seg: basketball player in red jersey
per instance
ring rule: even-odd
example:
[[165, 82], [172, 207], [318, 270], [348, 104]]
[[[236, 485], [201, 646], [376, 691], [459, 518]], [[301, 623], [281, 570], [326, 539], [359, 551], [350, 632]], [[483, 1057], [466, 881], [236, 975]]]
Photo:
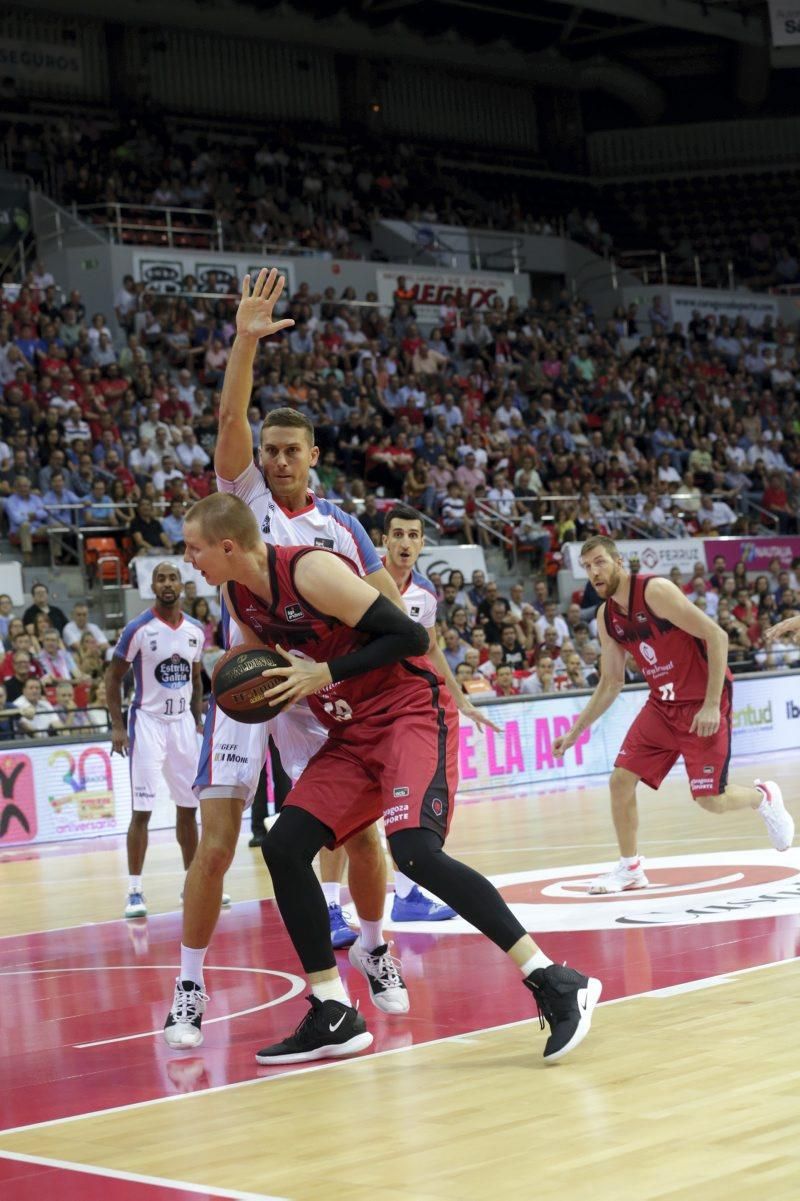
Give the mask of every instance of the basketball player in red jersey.
[[[445, 901], [510, 956], [551, 1028], [544, 1055], [549, 1061], [562, 1057], [585, 1037], [601, 990], [600, 981], [552, 963], [533, 941], [486, 878], [444, 853], [443, 846], [452, 815], [457, 778], [458, 723], [454, 702], [426, 656], [427, 631], [359, 577], [352, 562], [325, 549], [265, 546], [255, 516], [243, 501], [229, 494], [215, 494], [195, 504], [184, 519], [186, 557], [212, 584], [222, 584], [225, 602], [249, 644], [292, 648], [291, 667], [268, 672], [270, 701], [294, 703], [304, 697], [329, 734], [291, 791], [262, 846], [280, 912], [311, 985], [310, 1012], [292, 1035], [256, 1053], [258, 1063], [298, 1062], [357, 1053], [372, 1044], [363, 1017], [351, 1006], [336, 967], [324, 895], [311, 865], [322, 845], [336, 845], [382, 816], [393, 860], [411, 879]], [[358, 960], [351, 960], [373, 988], [373, 982]]]
[[678, 758], [683, 756], [694, 801], [712, 813], [755, 808], [765, 820], [772, 845], [780, 851], [790, 848], [794, 835], [794, 822], [784, 805], [780, 788], [773, 781], [757, 781], [749, 788], [727, 782], [731, 746], [732, 678], [727, 668], [727, 635], [668, 579], [628, 573], [614, 542], [606, 536], [594, 536], [582, 546], [581, 559], [591, 583], [605, 603], [598, 609], [597, 622], [602, 651], [600, 684], [569, 732], [554, 741], [553, 752], [559, 759], [615, 700], [623, 685], [626, 654], [632, 654], [651, 692], [620, 748], [610, 780], [612, 812], [621, 854], [618, 866], [592, 883], [590, 893], [615, 893], [648, 885], [637, 843], [638, 823], [636, 787], [640, 779], [656, 790]]

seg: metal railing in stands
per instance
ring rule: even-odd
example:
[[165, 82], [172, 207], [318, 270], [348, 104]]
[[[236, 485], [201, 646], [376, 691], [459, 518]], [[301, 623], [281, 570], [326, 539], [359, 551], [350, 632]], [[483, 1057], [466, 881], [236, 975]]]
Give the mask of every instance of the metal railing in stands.
[[[90, 713], [98, 715], [104, 711], [106, 715], [105, 724], [90, 724], [72, 727], [66, 727], [54, 733], [43, 731], [36, 734], [32, 734], [19, 729], [19, 722], [26, 715], [13, 706], [8, 706], [0, 710], [0, 731], [4, 722], [11, 722], [13, 732], [6, 736], [0, 734], [0, 748], [5, 749], [13, 744], [15, 750], [19, 750], [21, 745], [40, 746], [42, 739], [47, 738], [48, 745], [70, 743], [77, 741], [93, 741], [108, 734], [111, 728], [111, 718], [106, 706], [98, 704], [77, 708], [71, 712], [86, 715]], [[58, 712], [59, 706], [55, 705], [54, 709]]]
[[[474, 523], [484, 536], [481, 540], [485, 544], [493, 544], [505, 553], [511, 570], [517, 567], [521, 547], [527, 549], [534, 545], [537, 538], [543, 539], [554, 520], [554, 512], [539, 514], [544, 530], [528, 539], [518, 537], [518, 532], [525, 519], [522, 515], [503, 516], [487, 499], [476, 497]], [[624, 535], [632, 538], [650, 539], [654, 537], [641, 515], [616, 507], [608, 507], [602, 517], [595, 515], [599, 525], [606, 525], [613, 537]], [[527, 497], [515, 496], [515, 506], [529, 508], [545, 505], [554, 510], [558, 505], [574, 507], [579, 499], [574, 495], [543, 494]], [[748, 512], [755, 513], [760, 523], [772, 528], [767, 532], [773, 532], [779, 524], [777, 517], [747, 497], [739, 497], [736, 502]], [[667, 540], [686, 536], [679, 528], [665, 526], [660, 529], [657, 538]], [[604, 495], [591, 493], [591, 501], [619, 506], [621, 502], [619, 495]], [[673, 506], [681, 516], [689, 516], [691, 512], [682, 508], [679, 502], [680, 492], [672, 495]], [[711, 499], [728, 500], [725, 493], [710, 493]]]
[[[80, 205], [73, 203], [70, 210], [76, 218], [86, 222], [90, 226], [99, 227], [105, 230], [109, 240], [117, 244], [133, 243], [154, 244], [153, 239], [141, 235], [155, 234], [155, 244], [164, 245], [170, 248], [185, 246], [221, 251], [225, 250], [222, 223], [213, 210], [185, 207], [107, 202], [98, 204]], [[159, 221], [152, 214], [163, 215]], [[204, 244], [200, 247], [196, 246], [198, 239]], [[204, 221], [204, 225], [197, 223], [198, 219]], [[97, 220], [105, 214], [105, 219]]]

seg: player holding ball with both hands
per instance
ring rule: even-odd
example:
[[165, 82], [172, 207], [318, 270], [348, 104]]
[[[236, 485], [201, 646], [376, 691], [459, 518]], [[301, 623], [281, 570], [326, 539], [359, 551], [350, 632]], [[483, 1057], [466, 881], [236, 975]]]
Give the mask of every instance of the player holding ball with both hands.
[[186, 558], [213, 584], [218, 584], [247, 647], [272, 646], [290, 662], [265, 674], [276, 682], [267, 697], [271, 704], [293, 705], [304, 698], [329, 735], [295, 784], [262, 847], [281, 915], [311, 984], [310, 1011], [292, 1035], [257, 1052], [257, 1062], [267, 1065], [349, 1055], [365, 1050], [373, 1041], [362, 1015], [351, 1005], [338, 972], [330, 941], [327, 906], [311, 862], [322, 846], [335, 846], [382, 816], [393, 860], [414, 882], [440, 898], [501, 948], [517, 966], [550, 1030], [544, 1054], [549, 1062], [561, 1058], [583, 1041], [601, 990], [600, 981], [553, 963], [528, 935], [489, 880], [444, 852], [457, 786], [458, 721], [452, 698], [426, 656], [429, 633], [358, 576], [352, 562], [325, 549], [265, 546], [253, 512], [237, 497], [219, 493], [195, 504], [185, 519]]

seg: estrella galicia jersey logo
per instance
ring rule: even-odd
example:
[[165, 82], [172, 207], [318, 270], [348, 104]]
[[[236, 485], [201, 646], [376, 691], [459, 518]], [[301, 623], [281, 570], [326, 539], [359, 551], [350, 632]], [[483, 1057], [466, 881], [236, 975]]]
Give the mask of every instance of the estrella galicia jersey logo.
[[170, 689], [179, 689], [189, 684], [191, 677], [191, 665], [176, 652], [169, 658], [164, 660], [157, 665], [154, 672], [156, 680], [163, 686]]
[[292, 622], [297, 621], [302, 619], [304, 615], [302, 608], [299, 604], [292, 604], [285, 607], [285, 615], [288, 621]]
[[334, 543], [333, 539], [322, 537], [315, 537], [314, 543], [314, 547], [326, 549], [333, 551], [334, 547]]

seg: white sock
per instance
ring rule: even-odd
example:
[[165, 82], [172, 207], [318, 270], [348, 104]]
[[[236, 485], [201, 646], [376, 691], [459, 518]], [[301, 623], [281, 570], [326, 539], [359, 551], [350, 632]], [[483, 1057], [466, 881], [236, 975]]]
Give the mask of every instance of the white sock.
[[382, 920], [374, 921], [369, 921], [362, 919], [359, 915], [360, 935], [359, 941], [362, 947], [370, 952], [374, 951], [377, 947], [383, 945], [385, 941], [382, 928]]
[[519, 966], [523, 977], [527, 978], [533, 970], [544, 968], [552, 964], [552, 960], [548, 958], [542, 950], [538, 950], [530, 959], [523, 964]]
[[204, 986], [203, 969], [204, 960], [208, 947], [196, 949], [187, 947], [181, 943], [181, 960], [180, 979], [191, 981], [200, 986]]
[[401, 872], [395, 869], [394, 878], [396, 895], [402, 899], [407, 897], [415, 886], [414, 882]]
[[341, 902], [341, 884], [336, 881], [331, 883], [322, 883], [322, 888], [327, 905], [335, 905], [340, 906]]
[[338, 976], [334, 979], [319, 982], [311, 985], [312, 994], [321, 1001], [333, 1000], [349, 1006], [350, 1000], [345, 991], [341, 978]]
[[623, 866], [629, 869], [640, 866], [641, 856], [638, 854], [630, 857], [622, 856], [620, 861]]
[[129, 880], [129, 892], [142, 892], [142, 875], [130, 875]]

